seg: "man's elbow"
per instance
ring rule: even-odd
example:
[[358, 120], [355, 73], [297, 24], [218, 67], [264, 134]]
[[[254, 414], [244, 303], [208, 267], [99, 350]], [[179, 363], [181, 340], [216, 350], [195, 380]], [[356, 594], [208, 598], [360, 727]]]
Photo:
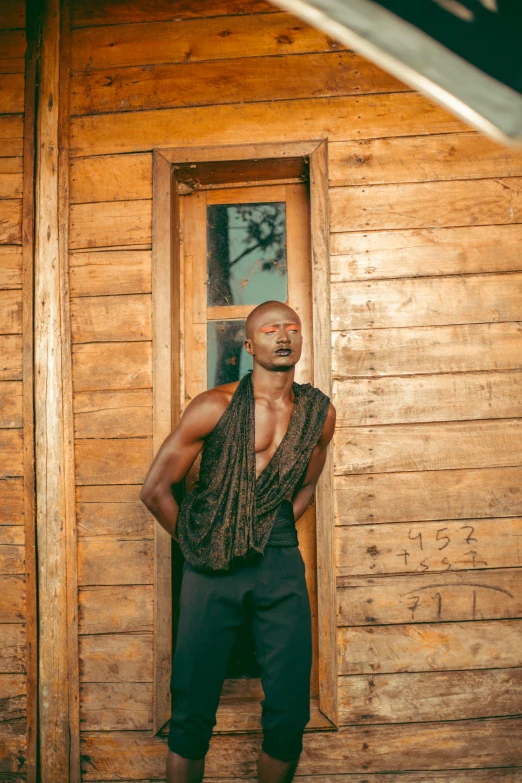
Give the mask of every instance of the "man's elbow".
[[147, 487], [145, 483], [141, 489], [139, 497], [142, 502], [148, 509], [153, 504], [154, 498], [154, 494], [151, 488]]

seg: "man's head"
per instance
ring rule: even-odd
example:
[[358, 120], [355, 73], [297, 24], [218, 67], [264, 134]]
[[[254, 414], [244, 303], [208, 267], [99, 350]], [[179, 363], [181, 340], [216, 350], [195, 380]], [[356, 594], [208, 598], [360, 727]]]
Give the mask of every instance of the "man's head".
[[295, 366], [301, 356], [302, 344], [302, 334], [300, 318], [294, 310], [284, 303], [277, 301], [267, 301], [257, 306], [249, 315], [246, 322], [246, 339], [244, 343], [247, 352], [254, 357], [254, 362], [269, 370], [278, 371], [286, 371]]

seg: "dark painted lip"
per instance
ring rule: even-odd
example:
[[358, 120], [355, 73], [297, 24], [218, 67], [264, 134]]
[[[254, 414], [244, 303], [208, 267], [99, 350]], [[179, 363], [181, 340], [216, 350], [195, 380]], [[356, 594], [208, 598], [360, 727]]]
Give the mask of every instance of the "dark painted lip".
[[292, 353], [293, 352], [292, 349], [288, 348], [284, 349], [277, 349], [275, 352], [276, 354], [281, 355], [288, 355]]

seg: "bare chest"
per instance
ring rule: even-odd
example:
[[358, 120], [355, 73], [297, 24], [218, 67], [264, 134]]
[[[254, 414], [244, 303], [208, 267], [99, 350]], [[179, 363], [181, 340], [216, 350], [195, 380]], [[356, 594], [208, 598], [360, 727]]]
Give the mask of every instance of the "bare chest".
[[290, 403], [286, 406], [274, 408], [264, 404], [255, 402], [255, 442], [256, 464], [256, 476], [259, 476], [271, 460], [286, 434], [289, 426], [294, 403]]

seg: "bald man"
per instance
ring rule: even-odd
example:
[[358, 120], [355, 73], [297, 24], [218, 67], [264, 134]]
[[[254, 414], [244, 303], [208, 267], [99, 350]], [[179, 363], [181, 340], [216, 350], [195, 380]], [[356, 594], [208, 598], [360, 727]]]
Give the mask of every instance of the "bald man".
[[[257, 768], [260, 783], [285, 783], [293, 780], [301, 752], [304, 729], [309, 720], [310, 680], [312, 657], [310, 606], [305, 579], [305, 567], [298, 545], [295, 523], [308, 508], [322, 470], [335, 425], [335, 410], [328, 397], [311, 385], [294, 382], [295, 366], [302, 353], [301, 322], [296, 312], [284, 303], [269, 300], [255, 308], [247, 318], [245, 348], [253, 358], [253, 370], [240, 380], [216, 387], [196, 396], [187, 406], [176, 429], [165, 439], [147, 474], [140, 497], [164, 529], [179, 542], [184, 558], [178, 632], [170, 686], [174, 702], [168, 738], [167, 783], [201, 782], [228, 660], [238, 629], [247, 617], [251, 623], [263, 685], [262, 718], [263, 742]], [[183, 481], [201, 450], [202, 456], [198, 482], [179, 507], [173, 489]]]

